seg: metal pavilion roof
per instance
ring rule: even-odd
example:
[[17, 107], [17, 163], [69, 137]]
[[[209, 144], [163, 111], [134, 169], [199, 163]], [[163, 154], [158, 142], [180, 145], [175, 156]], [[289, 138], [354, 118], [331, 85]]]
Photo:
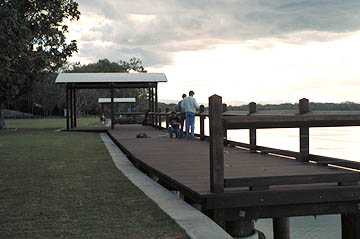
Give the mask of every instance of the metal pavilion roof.
[[55, 83], [61, 84], [62, 83], [148, 83], [167, 82], [167, 79], [164, 73], [60, 73], [57, 77]]
[[[136, 99], [134, 98], [114, 98], [114, 103], [135, 103], [136, 101]], [[111, 98], [98, 98], [98, 103], [111, 103]]]

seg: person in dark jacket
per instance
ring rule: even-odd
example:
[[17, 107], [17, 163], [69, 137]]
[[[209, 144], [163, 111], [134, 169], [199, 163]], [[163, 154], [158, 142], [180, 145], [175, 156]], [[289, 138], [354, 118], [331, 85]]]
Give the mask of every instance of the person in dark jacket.
[[174, 135], [174, 132], [177, 138], [181, 138], [182, 135], [180, 131], [180, 126], [181, 124], [179, 116], [177, 116], [176, 112], [172, 111], [170, 116], [169, 119], [169, 126], [168, 131], [170, 135], [171, 139]]

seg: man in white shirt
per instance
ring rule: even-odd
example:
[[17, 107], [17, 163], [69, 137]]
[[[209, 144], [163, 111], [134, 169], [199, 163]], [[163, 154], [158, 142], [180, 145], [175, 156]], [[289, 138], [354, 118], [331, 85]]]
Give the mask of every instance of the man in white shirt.
[[[195, 114], [196, 110], [200, 107], [199, 106], [196, 101], [196, 99], [192, 96], [194, 95], [194, 91], [190, 91], [189, 94], [189, 96], [184, 98], [182, 102], [182, 107], [183, 107], [185, 111], [186, 121], [186, 138], [189, 139], [193, 139], [194, 137], [194, 132]], [[189, 131], [191, 126], [191, 134]]]

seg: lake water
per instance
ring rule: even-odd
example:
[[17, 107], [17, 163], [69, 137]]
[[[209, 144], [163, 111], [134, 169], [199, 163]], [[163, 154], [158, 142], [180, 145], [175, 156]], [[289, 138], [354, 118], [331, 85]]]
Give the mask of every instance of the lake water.
[[[329, 127], [327, 128], [310, 128], [310, 153], [326, 156], [351, 160], [360, 162], [359, 156], [360, 148], [360, 127]], [[341, 238], [341, 220], [340, 215], [328, 215], [324, 216], [316, 216], [294, 217], [290, 218], [290, 231], [292, 239], [337, 239]], [[263, 129], [257, 131], [257, 145], [265, 146], [269, 147], [295, 151], [299, 152], [299, 129]], [[273, 239], [272, 228], [272, 219], [260, 219], [255, 223], [255, 228], [264, 233], [267, 238]], [[245, 143], [249, 143], [249, 130], [232, 130], [228, 132], [228, 138], [231, 140]], [[195, 132], [199, 133], [199, 122], [196, 121]], [[205, 132], [208, 132], [208, 128], [206, 128]]]

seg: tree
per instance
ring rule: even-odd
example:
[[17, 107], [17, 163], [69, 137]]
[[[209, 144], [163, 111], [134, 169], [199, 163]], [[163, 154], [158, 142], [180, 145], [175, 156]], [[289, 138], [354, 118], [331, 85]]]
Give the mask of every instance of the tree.
[[98, 63], [91, 63], [86, 65], [82, 65], [79, 63], [70, 64], [67, 69], [65, 69], [66, 72], [83, 73], [107, 72], [120, 72], [127, 73], [131, 71], [140, 72], [146, 73], [147, 72], [142, 65], [142, 61], [139, 59], [134, 57], [129, 60], [129, 62], [122, 60], [118, 62], [111, 62], [107, 59], [102, 59], [97, 62]]
[[[67, 42], [65, 35], [68, 30], [68, 26], [63, 23], [65, 19], [74, 20], [78, 20], [80, 15], [78, 8], [78, 4], [72, 0], [54, 0], [50, 1], [46, 0], [0, 0], [0, 118], [1, 116], [1, 107], [3, 102], [12, 100], [28, 92], [36, 80], [39, 73], [46, 72], [54, 72], [66, 62], [67, 58], [77, 51], [76, 41]], [[4, 123], [0, 123], [0, 126]]]
[[[107, 59], [102, 59], [95, 63], [91, 63], [86, 65], [82, 65], [79, 63], [70, 64], [64, 72], [83, 73], [108, 72], [120, 72], [127, 73], [132, 71], [145, 73], [147, 72], [142, 65], [142, 61], [140, 59], [133, 57], [129, 61], [121, 60], [117, 62], [111, 62]], [[93, 110], [98, 108], [97, 99], [103, 97], [110, 97], [110, 92], [102, 90], [78, 90], [77, 93], [77, 110], [80, 111], [76, 113], [87, 111], [93, 113], [97, 113]], [[124, 98], [137, 96], [136, 102], [134, 110], [142, 110], [146, 108], [148, 102], [147, 97], [147, 93], [145, 89], [116, 89], [116, 95], [119, 97], [124, 97]]]

